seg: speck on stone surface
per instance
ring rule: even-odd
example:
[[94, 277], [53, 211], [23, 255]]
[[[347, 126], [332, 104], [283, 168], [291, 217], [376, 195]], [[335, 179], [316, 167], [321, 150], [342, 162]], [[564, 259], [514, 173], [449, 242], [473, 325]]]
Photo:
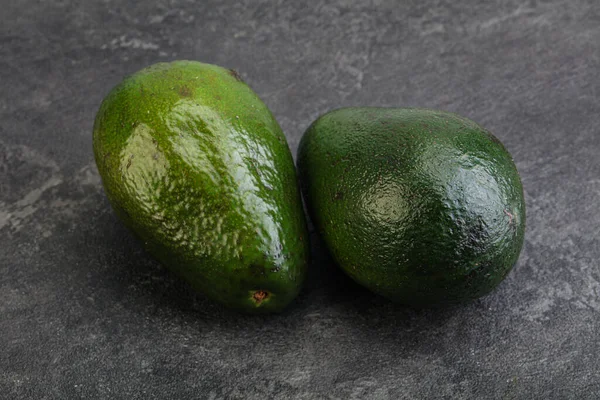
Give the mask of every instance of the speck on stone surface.
[[[24, 0], [3, 3], [0, 15], [0, 345], [0, 397], [8, 399], [147, 399], [151, 398], [266, 399], [594, 399], [600, 397], [600, 274], [599, 270], [600, 124], [600, 3], [593, 1], [401, 1], [317, 0], [311, 3], [256, 0], [159, 1], [155, 2]], [[294, 154], [303, 130], [321, 113], [343, 106], [410, 106], [442, 109], [465, 115], [491, 130], [513, 154], [525, 187], [528, 215], [526, 244], [519, 263], [503, 284], [492, 294], [475, 303], [453, 309], [414, 311], [398, 308], [356, 286], [336, 270], [318, 238], [312, 233], [313, 262], [308, 283], [294, 305], [282, 315], [251, 317], [230, 313], [198, 296], [149, 257], [115, 217], [103, 193], [91, 151], [92, 122], [103, 96], [126, 75], [153, 63], [170, 59], [192, 59], [233, 68], [265, 100], [284, 129]]]

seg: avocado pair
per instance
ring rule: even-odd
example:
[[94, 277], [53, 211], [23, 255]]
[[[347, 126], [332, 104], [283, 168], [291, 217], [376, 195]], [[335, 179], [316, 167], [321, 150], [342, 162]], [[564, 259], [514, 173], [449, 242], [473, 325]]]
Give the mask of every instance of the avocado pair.
[[[155, 64], [128, 77], [105, 97], [95, 120], [93, 143], [96, 162], [109, 200], [119, 218], [143, 242], [148, 252], [207, 296], [231, 308], [249, 312], [280, 312], [296, 297], [305, 279], [310, 249], [294, 164], [284, 134], [268, 108], [235, 72], [217, 66], [189, 61]], [[312, 219], [340, 267], [357, 282], [394, 301], [413, 306], [441, 305], [474, 299], [491, 291], [508, 273], [518, 258], [524, 235], [525, 211], [521, 181], [510, 155], [496, 138], [473, 122], [453, 114], [422, 109], [346, 108], [325, 114], [309, 127], [298, 148], [298, 168], [302, 189]]]

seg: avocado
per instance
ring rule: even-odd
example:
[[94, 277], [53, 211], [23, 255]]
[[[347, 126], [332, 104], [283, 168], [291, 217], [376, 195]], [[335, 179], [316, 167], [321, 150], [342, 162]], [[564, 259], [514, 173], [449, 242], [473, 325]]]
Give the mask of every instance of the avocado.
[[117, 215], [137, 236], [151, 255], [190, 283], [192, 287], [226, 306], [248, 312], [279, 312], [296, 297], [304, 281], [309, 250], [306, 227], [293, 159], [284, 135], [269, 109], [235, 71], [213, 65], [191, 61], [177, 61], [152, 65], [126, 78], [109, 93], [102, 103], [96, 117], [93, 132], [94, 155], [108, 199]]
[[516, 262], [523, 244], [525, 225], [525, 205], [521, 180], [511, 156], [497, 138], [473, 121], [451, 113], [425, 109], [381, 108], [341, 108], [321, 116], [306, 131], [299, 145], [297, 160], [302, 189], [310, 217], [322, 236], [334, 259], [351, 278], [372, 291], [401, 304], [417, 307], [440, 306], [465, 302], [487, 294], [503, 280]]

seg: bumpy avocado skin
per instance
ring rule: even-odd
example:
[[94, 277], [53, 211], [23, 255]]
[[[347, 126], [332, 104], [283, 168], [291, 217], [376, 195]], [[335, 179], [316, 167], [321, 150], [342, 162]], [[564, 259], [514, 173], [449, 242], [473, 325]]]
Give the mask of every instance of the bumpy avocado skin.
[[109, 93], [98, 111], [94, 126], [93, 139], [94, 154], [107, 196], [117, 215], [143, 242], [147, 251], [209, 297], [229, 307], [249, 312], [279, 312], [296, 297], [304, 280], [309, 249], [308, 238], [293, 161], [284, 135], [268, 108], [234, 71], [208, 64], [189, 61], [156, 64], [129, 76]]
[[307, 130], [300, 143], [297, 157], [301, 184], [310, 215], [339, 266], [352, 278], [369, 289], [399, 303], [416, 307], [449, 305], [472, 300], [487, 294], [503, 280], [516, 262], [523, 244], [525, 227], [525, 205], [521, 180], [511, 156], [497, 138], [474, 122], [451, 113], [422, 109], [378, 108], [344, 108], [327, 113], [316, 120]]

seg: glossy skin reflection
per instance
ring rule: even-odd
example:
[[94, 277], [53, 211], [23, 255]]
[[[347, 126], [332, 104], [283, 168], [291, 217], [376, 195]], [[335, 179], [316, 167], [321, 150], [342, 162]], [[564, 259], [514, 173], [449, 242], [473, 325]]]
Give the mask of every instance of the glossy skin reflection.
[[413, 306], [441, 305], [466, 301], [487, 294], [503, 280], [517, 260], [523, 243], [525, 223], [525, 206], [521, 181], [511, 156], [494, 136], [473, 122], [454, 114], [422, 109], [348, 108], [326, 113], [311, 125], [301, 141], [298, 153], [298, 164], [303, 190], [311, 216], [340, 267], [357, 282], [394, 301]]
[[252, 312], [280, 311], [297, 295], [305, 276], [308, 253], [308, 239], [291, 155], [281, 129], [266, 106], [235, 72], [207, 64], [181, 61], [154, 65], [127, 78], [108, 95], [99, 110], [94, 128], [94, 152], [108, 197], [118, 215], [141, 239], [149, 252], [208, 296], [230, 307]]

